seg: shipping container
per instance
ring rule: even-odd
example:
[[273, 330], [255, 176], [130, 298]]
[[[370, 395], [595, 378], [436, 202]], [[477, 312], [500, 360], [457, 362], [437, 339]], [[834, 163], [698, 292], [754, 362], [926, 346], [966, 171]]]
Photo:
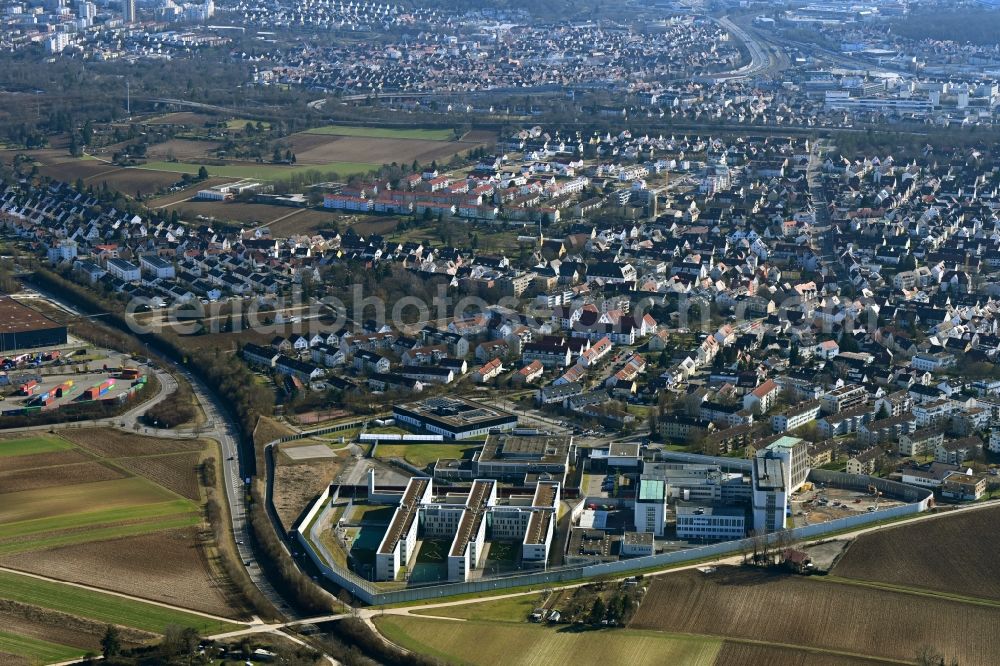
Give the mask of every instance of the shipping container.
[[38, 384], [37, 380], [31, 380], [24, 383], [20, 386], [20, 390], [21, 394], [26, 395], [31, 395], [34, 391]]

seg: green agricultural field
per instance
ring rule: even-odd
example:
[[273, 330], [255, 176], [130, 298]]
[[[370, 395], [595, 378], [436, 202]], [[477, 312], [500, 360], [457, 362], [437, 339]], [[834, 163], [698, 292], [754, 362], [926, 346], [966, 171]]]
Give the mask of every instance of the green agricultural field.
[[28, 455], [66, 450], [73, 448], [72, 444], [58, 437], [40, 436], [21, 439], [7, 440], [0, 440], [0, 457]]
[[201, 516], [197, 513], [190, 513], [174, 517], [167, 517], [123, 525], [114, 525], [65, 534], [40, 535], [36, 538], [19, 540], [0, 544], [0, 555], [8, 555], [20, 552], [43, 550], [98, 541], [110, 540], [162, 531], [196, 526], [201, 523]]
[[428, 141], [448, 141], [454, 139], [454, 132], [449, 129], [423, 129], [415, 128], [409, 129], [374, 127], [362, 127], [339, 125], [328, 125], [308, 130], [304, 133], [310, 134], [331, 135], [371, 138], [430, 140]]
[[85, 651], [81, 649], [49, 642], [38, 639], [6, 633], [0, 630], [0, 653], [6, 653], [25, 658], [31, 663], [42, 664], [66, 661], [85, 655]]
[[[248, 122], [256, 127], [258, 121], [242, 118], [244, 119], [232, 119], [227, 121], [226, 124], [227, 129], [232, 130], [244, 130]], [[261, 126], [265, 129], [270, 129], [271, 126], [269, 122], [264, 121], [260, 121]]]
[[0, 539], [33, 535], [73, 528], [93, 526], [109, 523], [146, 520], [196, 512], [198, 508], [189, 500], [174, 500], [172, 501], [80, 513], [73, 513], [29, 520], [0, 524]]
[[621, 663], [640, 665], [684, 664], [688, 666], [713, 666], [722, 645], [722, 640], [701, 637], [624, 629], [602, 630], [561, 631], [547, 626], [526, 624], [521, 625], [471, 621], [436, 620], [409, 616], [384, 616], [375, 618], [376, 624], [388, 639], [411, 650], [439, 658], [449, 663], [483, 665], [496, 663], [497, 655], [504, 655], [503, 662], [509, 665], [537, 664], [582, 666]]
[[476, 447], [468, 444], [448, 444], [435, 442], [433, 443], [390, 444], [379, 444], [376, 450], [376, 457], [382, 459], [401, 458], [412, 465], [422, 468], [435, 462], [440, 458], [454, 458], [459, 459], [471, 456]]
[[0, 524], [57, 517], [81, 512], [81, 509], [92, 511], [103, 511], [113, 509], [127, 511], [137, 506], [178, 500], [177, 495], [143, 478], [131, 477], [121, 479], [10, 493], [5, 494], [0, 502]]
[[239, 625], [215, 620], [202, 616], [73, 586], [6, 572], [0, 571], [0, 598], [37, 606], [71, 614], [105, 623], [117, 624], [155, 633], [161, 633], [169, 625], [194, 628], [202, 634], [220, 633], [237, 629]]
[[[280, 180], [297, 173], [305, 173], [310, 171], [335, 172], [343, 176], [358, 173], [367, 173], [380, 168], [379, 164], [348, 162], [332, 162], [324, 165], [290, 166], [261, 164], [257, 165], [231, 165], [219, 166], [205, 165], [210, 177], [218, 177], [263, 180]], [[153, 171], [162, 171], [195, 175], [199, 172], [201, 165], [178, 162], [153, 161], [136, 168]]]

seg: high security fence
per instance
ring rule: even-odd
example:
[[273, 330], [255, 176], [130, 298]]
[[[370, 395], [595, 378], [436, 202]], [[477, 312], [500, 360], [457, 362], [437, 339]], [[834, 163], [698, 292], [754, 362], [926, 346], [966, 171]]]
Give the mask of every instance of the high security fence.
[[[467, 582], [435, 584], [398, 590], [388, 591], [331, 561], [329, 563], [319, 554], [305, 532], [329, 503], [329, 488], [311, 508], [296, 530], [296, 537], [316, 566], [328, 580], [345, 589], [369, 605], [379, 605], [438, 598], [463, 594], [569, 582], [609, 575], [616, 575], [748, 552], [754, 548], [754, 539], [723, 542], [667, 553], [607, 563], [551, 569], [528, 574], [519, 574]], [[876, 478], [813, 469], [809, 478], [815, 482], [864, 490], [873, 485], [887, 495], [914, 498], [909, 504], [870, 513], [862, 513], [824, 523], [786, 530], [766, 536], [771, 545], [813, 539], [837, 532], [847, 531], [886, 520], [917, 514], [929, 508], [932, 495], [930, 491]]]

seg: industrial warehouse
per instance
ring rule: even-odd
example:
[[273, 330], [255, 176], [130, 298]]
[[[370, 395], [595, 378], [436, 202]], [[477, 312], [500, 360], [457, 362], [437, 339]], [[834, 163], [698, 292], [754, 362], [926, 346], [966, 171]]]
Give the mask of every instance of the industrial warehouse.
[[0, 352], [7, 352], [17, 350], [24, 350], [65, 345], [67, 341], [67, 327], [57, 323], [33, 309], [21, 304], [9, 296], [0, 296]]

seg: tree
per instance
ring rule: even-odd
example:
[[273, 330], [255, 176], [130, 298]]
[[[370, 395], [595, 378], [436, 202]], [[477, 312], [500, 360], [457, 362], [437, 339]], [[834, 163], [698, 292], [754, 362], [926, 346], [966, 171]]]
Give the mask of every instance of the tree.
[[110, 659], [119, 655], [122, 649], [120, 631], [115, 625], [108, 625], [104, 636], [101, 640], [102, 653], [105, 659]]
[[857, 352], [859, 348], [856, 339], [849, 333], [847, 328], [845, 327], [841, 335], [838, 345], [841, 352]]
[[204, 166], [200, 166], [198, 173], [198, 178], [203, 181], [209, 177], [208, 169]]
[[798, 344], [792, 343], [790, 348], [789, 357], [789, 365], [793, 367], [797, 366], [800, 362], [800, 352]]
[[605, 605], [602, 599], [598, 596], [595, 600], [589, 614], [589, 621], [593, 624], [599, 624], [604, 618], [606, 611]]

